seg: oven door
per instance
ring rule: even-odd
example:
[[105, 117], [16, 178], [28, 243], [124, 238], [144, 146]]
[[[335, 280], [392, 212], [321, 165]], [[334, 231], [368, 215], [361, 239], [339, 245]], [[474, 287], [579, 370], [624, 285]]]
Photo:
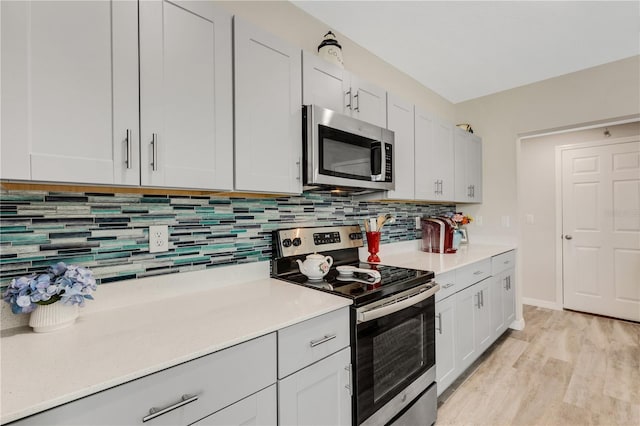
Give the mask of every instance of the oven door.
[[[435, 306], [434, 297], [432, 296], [413, 305], [393, 313], [356, 324], [355, 334], [356, 344], [355, 356], [356, 408], [357, 424], [361, 424], [422, 376], [435, 365]], [[383, 424], [390, 420], [385, 413], [384, 419], [375, 419], [375, 424]], [[430, 383], [426, 383], [425, 390]], [[406, 401], [407, 405], [412, 401]]]

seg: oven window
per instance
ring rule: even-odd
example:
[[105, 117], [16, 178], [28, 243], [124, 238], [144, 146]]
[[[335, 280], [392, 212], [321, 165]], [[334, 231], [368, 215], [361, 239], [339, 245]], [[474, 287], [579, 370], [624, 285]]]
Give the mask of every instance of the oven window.
[[370, 181], [372, 173], [371, 159], [372, 155], [372, 144], [376, 141], [324, 126], [319, 124], [319, 132], [320, 150], [319, 154], [320, 164], [320, 171], [322, 174], [347, 178]]
[[390, 391], [421, 369], [424, 364], [424, 358], [423, 349], [425, 345], [424, 340], [424, 319], [422, 315], [413, 318], [373, 338], [373, 370], [374, 378], [373, 383], [374, 387], [373, 392], [375, 404]]

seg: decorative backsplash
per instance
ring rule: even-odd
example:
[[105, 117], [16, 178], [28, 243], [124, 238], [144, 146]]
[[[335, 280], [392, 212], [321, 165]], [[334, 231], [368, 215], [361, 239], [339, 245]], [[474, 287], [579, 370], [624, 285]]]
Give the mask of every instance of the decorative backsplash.
[[[454, 205], [440, 205], [355, 201], [348, 197], [338, 197], [323, 193], [306, 193], [301, 196], [274, 198], [226, 198], [214, 196], [179, 196], [101, 193], [85, 193], [3, 190], [0, 194], [0, 286], [5, 286], [12, 278], [43, 270], [53, 263], [60, 261], [90, 267], [98, 281], [104, 283], [147, 276], [196, 270], [225, 265], [269, 260], [271, 252], [271, 230], [279, 228], [363, 223], [363, 219], [387, 213], [396, 216], [396, 223], [384, 226], [382, 244], [420, 238], [420, 232], [414, 229], [416, 216], [435, 215], [456, 210]], [[169, 225], [169, 252], [149, 254], [148, 226]]]

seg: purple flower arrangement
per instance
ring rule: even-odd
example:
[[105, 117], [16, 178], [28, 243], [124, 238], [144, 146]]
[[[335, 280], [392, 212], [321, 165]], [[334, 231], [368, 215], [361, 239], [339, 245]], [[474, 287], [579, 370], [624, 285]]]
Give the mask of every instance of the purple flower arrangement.
[[35, 274], [13, 279], [2, 296], [4, 301], [10, 304], [13, 314], [28, 313], [36, 309], [37, 305], [47, 305], [60, 301], [67, 304], [77, 304], [83, 307], [85, 299], [93, 300], [92, 292], [96, 290], [97, 286], [92, 271], [87, 268], [74, 265], [66, 265], [63, 261], [53, 265], [43, 274]]

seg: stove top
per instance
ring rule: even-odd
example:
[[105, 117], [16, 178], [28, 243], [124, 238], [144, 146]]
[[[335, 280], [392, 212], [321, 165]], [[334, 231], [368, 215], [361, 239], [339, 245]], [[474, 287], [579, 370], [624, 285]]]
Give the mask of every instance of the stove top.
[[[364, 262], [360, 262], [358, 256], [358, 248], [363, 246], [362, 233], [359, 225], [286, 229], [273, 231], [273, 247], [272, 276], [279, 279], [352, 299], [356, 308], [433, 281], [435, 276], [434, 272]], [[311, 280], [299, 271], [297, 260], [305, 261], [306, 255], [315, 252], [331, 256], [334, 264], [322, 280]], [[341, 268], [344, 273], [345, 266], [362, 270], [348, 275], [338, 272]]]
[[356, 272], [350, 276], [339, 273], [336, 267], [332, 267], [322, 281], [310, 280], [304, 275], [299, 272], [276, 277], [286, 281], [302, 285], [353, 299], [355, 308], [394, 294], [401, 292], [431, 281], [435, 277], [433, 272], [362, 262], [349, 265], [362, 269], [378, 271], [381, 276], [379, 281], [367, 273]]

